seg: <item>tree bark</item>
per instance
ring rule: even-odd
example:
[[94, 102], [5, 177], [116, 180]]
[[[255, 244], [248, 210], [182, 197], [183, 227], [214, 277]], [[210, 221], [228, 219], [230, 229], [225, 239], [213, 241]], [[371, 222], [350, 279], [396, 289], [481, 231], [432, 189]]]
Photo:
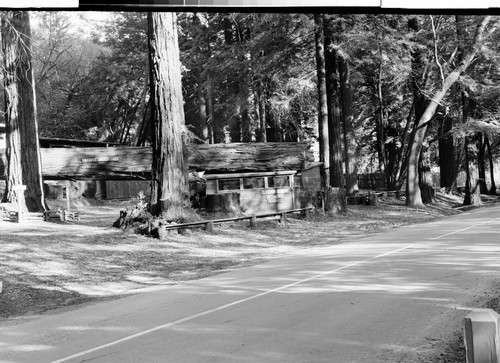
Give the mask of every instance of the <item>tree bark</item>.
[[490, 142], [488, 137], [485, 137], [485, 143], [488, 150], [489, 167], [490, 171], [490, 179], [491, 183], [489, 193], [491, 195], [497, 195], [497, 188], [495, 183], [494, 168], [494, 162], [491, 147]]
[[266, 108], [264, 95], [262, 90], [263, 86], [261, 85], [260, 85], [257, 98], [258, 103], [259, 125], [259, 134], [258, 141], [261, 142], [267, 142], [267, 125]]
[[151, 96], [146, 97], [143, 112], [142, 119], [137, 136], [136, 146], [144, 146], [151, 141], [152, 137], [151, 137], [153, 129], [151, 123]]
[[161, 213], [166, 220], [177, 220], [183, 213], [184, 208], [189, 202], [187, 163], [184, 138], [185, 129], [181, 79], [181, 68], [177, 35], [176, 14], [167, 12], [153, 12], [148, 14], [148, 37], [152, 112], [154, 129], [153, 146], [151, 205], [151, 213], [156, 216]]
[[208, 110], [208, 121], [207, 119], [209, 134], [209, 142], [212, 144], [216, 143], [220, 140], [217, 135], [217, 125], [214, 116], [213, 101], [212, 82], [212, 78], [209, 71], [207, 73], [206, 97], [206, 103]]
[[377, 119], [376, 117], [376, 126], [377, 148], [378, 153], [379, 157], [379, 164], [381, 172], [385, 172], [388, 177], [387, 168], [387, 157], [385, 147], [385, 129], [386, 123], [384, 115], [384, 110], [382, 88], [382, 75], [383, 59], [382, 48], [379, 44], [379, 63], [377, 85], [377, 95], [379, 106], [379, 114]]
[[354, 124], [353, 107], [349, 60], [346, 53], [340, 52], [338, 57], [339, 61], [340, 95], [341, 93], [342, 107], [342, 119], [344, 134], [344, 154], [346, 177], [346, 191], [347, 195], [353, 195], [359, 192], [359, 189], [357, 179], [357, 169], [356, 156], [357, 144], [354, 129]]
[[434, 194], [432, 182], [431, 166], [428, 148], [426, 146], [421, 152], [420, 156], [419, 169], [419, 187], [421, 191], [422, 199], [424, 204], [430, 203], [434, 201]]
[[[456, 157], [453, 136], [449, 135], [440, 139], [438, 147], [439, 149], [440, 184], [447, 192], [450, 192], [454, 187], [456, 180], [455, 172], [456, 164]], [[439, 130], [439, 135], [444, 135], [452, 130], [452, 118], [448, 116], [445, 116], [442, 121], [442, 125]]]
[[[7, 158], [6, 167], [7, 180], [4, 201], [19, 204], [22, 210], [32, 212], [43, 211], [47, 209], [44, 198], [39, 140], [38, 135], [38, 124], [36, 111], [35, 90], [31, 57], [31, 35], [29, 15], [27, 11], [7, 11], [2, 14], [1, 33], [3, 54], [6, 133]], [[26, 185], [26, 191], [14, 191], [13, 186]]]
[[486, 146], [485, 141], [485, 137], [482, 133], [478, 133], [477, 137], [478, 145], [477, 143], [478, 151], [478, 161], [477, 159], [478, 167], [478, 177], [479, 177], [478, 181], [481, 194], [488, 194], [488, 189], [486, 183], [486, 179], [485, 156]]
[[[198, 88], [198, 97], [199, 119], [199, 130], [201, 138], [205, 143], [209, 143], [209, 132], [207, 120], [207, 110], [206, 99], [204, 90], [204, 86], [201, 84]], [[201, 80], [201, 75], [200, 78]]]
[[327, 94], [326, 85], [325, 57], [324, 42], [323, 17], [321, 14], [315, 14], [315, 36], [317, 75], [318, 79], [317, 83], [318, 91], [318, 130], [319, 152], [319, 160], [323, 163], [320, 170], [322, 183], [322, 188], [326, 188], [330, 182], [330, 154], [329, 143], [328, 120]]
[[465, 157], [466, 175], [465, 194], [463, 202], [464, 206], [472, 205], [473, 206], [478, 206], [482, 205], [481, 197], [480, 193], [479, 180], [474, 177], [478, 173], [473, 173], [474, 163], [474, 158], [472, 154], [472, 150], [470, 137], [466, 137], [465, 148]]
[[338, 63], [336, 51], [334, 49], [334, 32], [333, 15], [330, 14], [323, 17], [325, 48], [325, 65], [327, 97], [328, 113], [328, 123], [330, 154], [330, 186], [335, 187], [344, 187], [344, 182], [342, 160], [342, 125], [340, 112], [339, 89], [337, 73]]

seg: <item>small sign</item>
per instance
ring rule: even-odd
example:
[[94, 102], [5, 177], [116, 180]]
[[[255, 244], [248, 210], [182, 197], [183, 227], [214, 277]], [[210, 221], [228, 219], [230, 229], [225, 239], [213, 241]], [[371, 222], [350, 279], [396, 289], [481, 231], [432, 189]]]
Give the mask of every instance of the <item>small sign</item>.
[[80, 160], [84, 163], [95, 162], [106, 162], [115, 161], [119, 161], [119, 157], [94, 157], [92, 158], [83, 158]]
[[12, 190], [17, 191], [22, 191], [26, 190], [27, 186], [26, 188], [26, 185], [14, 185], [12, 188]]

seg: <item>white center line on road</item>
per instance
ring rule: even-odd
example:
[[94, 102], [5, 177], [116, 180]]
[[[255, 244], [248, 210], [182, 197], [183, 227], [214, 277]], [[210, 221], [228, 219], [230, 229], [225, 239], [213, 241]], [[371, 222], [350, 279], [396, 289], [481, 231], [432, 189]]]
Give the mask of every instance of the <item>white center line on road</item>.
[[[416, 245], [411, 244], [404, 247], [400, 248], [372, 257], [368, 259], [354, 262], [336, 269], [323, 272], [304, 279], [250, 296], [224, 305], [195, 314], [136, 333], [114, 341], [83, 351], [74, 354], [51, 362], [52, 363], [62, 363], [119, 344], [154, 332], [160, 330], [167, 328], [208, 315], [212, 313], [226, 309], [276, 292], [281, 291], [294, 286], [317, 279], [326, 275], [335, 273], [339, 271], [387, 256], [407, 249]], [[449, 233], [448, 233], [429, 239], [434, 240], [461, 232], [493, 221], [500, 220], [500, 218], [496, 218], [481, 223]]]
[[242, 299], [211, 309], [177, 320], [151, 328], [99, 346], [50, 362], [53, 363], [62, 363], [94, 352], [103, 349], [146, 335], [153, 332], [192, 320], [242, 303], [276, 292], [316, 279], [326, 275], [335, 273], [342, 270], [367, 262], [393, 254], [407, 249], [414, 246], [414, 243], [401, 248], [378, 255], [365, 260], [357, 261], [333, 270], [326, 271], [322, 273], [273, 289]]
[[436, 237], [430, 238], [428, 239], [431, 240], [435, 240], [452, 235], [465, 231], [470, 229], [475, 228], [482, 225], [490, 223], [494, 221], [500, 220], [500, 218], [494, 218], [496, 219], [491, 219], [474, 225], [458, 230], [448, 233]]

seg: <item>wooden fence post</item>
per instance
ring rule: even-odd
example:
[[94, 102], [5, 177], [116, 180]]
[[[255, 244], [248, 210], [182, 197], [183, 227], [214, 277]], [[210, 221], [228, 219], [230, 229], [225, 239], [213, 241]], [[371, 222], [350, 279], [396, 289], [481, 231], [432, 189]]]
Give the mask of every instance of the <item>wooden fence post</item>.
[[214, 226], [213, 222], [208, 222], [206, 225], [206, 231], [209, 233], [213, 233], [214, 231]]
[[255, 213], [250, 219], [250, 227], [252, 228], [256, 228], [257, 223], [257, 219]]
[[281, 213], [280, 218], [280, 224], [282, 225], [286, 225], [286, 213], [282, 212], [284, 213]]
[[500, 356], [499, 333], [499, 329], [500, 315], [490, 309], [475, 309], [464, 318], [464, 342], [466, 350], [466, 363], [499, 363]]

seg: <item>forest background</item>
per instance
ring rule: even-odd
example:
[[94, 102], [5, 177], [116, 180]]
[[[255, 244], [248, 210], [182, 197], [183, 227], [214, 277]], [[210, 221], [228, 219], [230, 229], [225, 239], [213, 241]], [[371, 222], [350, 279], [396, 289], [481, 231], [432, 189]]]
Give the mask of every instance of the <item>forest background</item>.
[[[419, 182], [424, 203], [432, 198], [431, 169], [440, 167], [440, 185], [450, 192], [456, 186], [457, 176], [462, 169], [467, 175], [468, 204], [475, 202], [471, 192], [496, 193], [493, 162], [498, 158], [500, 125], [498, 121], [500, 89], [499, 84], [498, 28], [499, 20], [496, 16], [481, 30], [485, 17], [479, 15], [248, 13], [177, 13], [185, 119], [193, 143], [310, 141], [319, 144], [319, 159], [327, 164], [326, 170], [331, 186], [344, 186], [349, 173], [381, 172], [385, 175], [388, 189], [400, 189], [405, 184], [412, 147], [422, 131], [418, 165]], [[87, 12], [53, 12], [30, 12], [32, 23], [32, 50], [40, 136], [117, 142], [126, 145], [149, 146], [151, 141], [147, 23], [147, 12]], [[468, 66], [437, 102], [431, 117], [422, 124], [422, 114], [445, 84], [448, 77], [463, 63], [467, 55], [471, 55]], [[322, 111], [322, 96], [328, 107], [328, 112]], [[478, 40], [479, 31], [485, 31], [486, 35]], [[326, 135], [324, 125], [330, 125]]]

